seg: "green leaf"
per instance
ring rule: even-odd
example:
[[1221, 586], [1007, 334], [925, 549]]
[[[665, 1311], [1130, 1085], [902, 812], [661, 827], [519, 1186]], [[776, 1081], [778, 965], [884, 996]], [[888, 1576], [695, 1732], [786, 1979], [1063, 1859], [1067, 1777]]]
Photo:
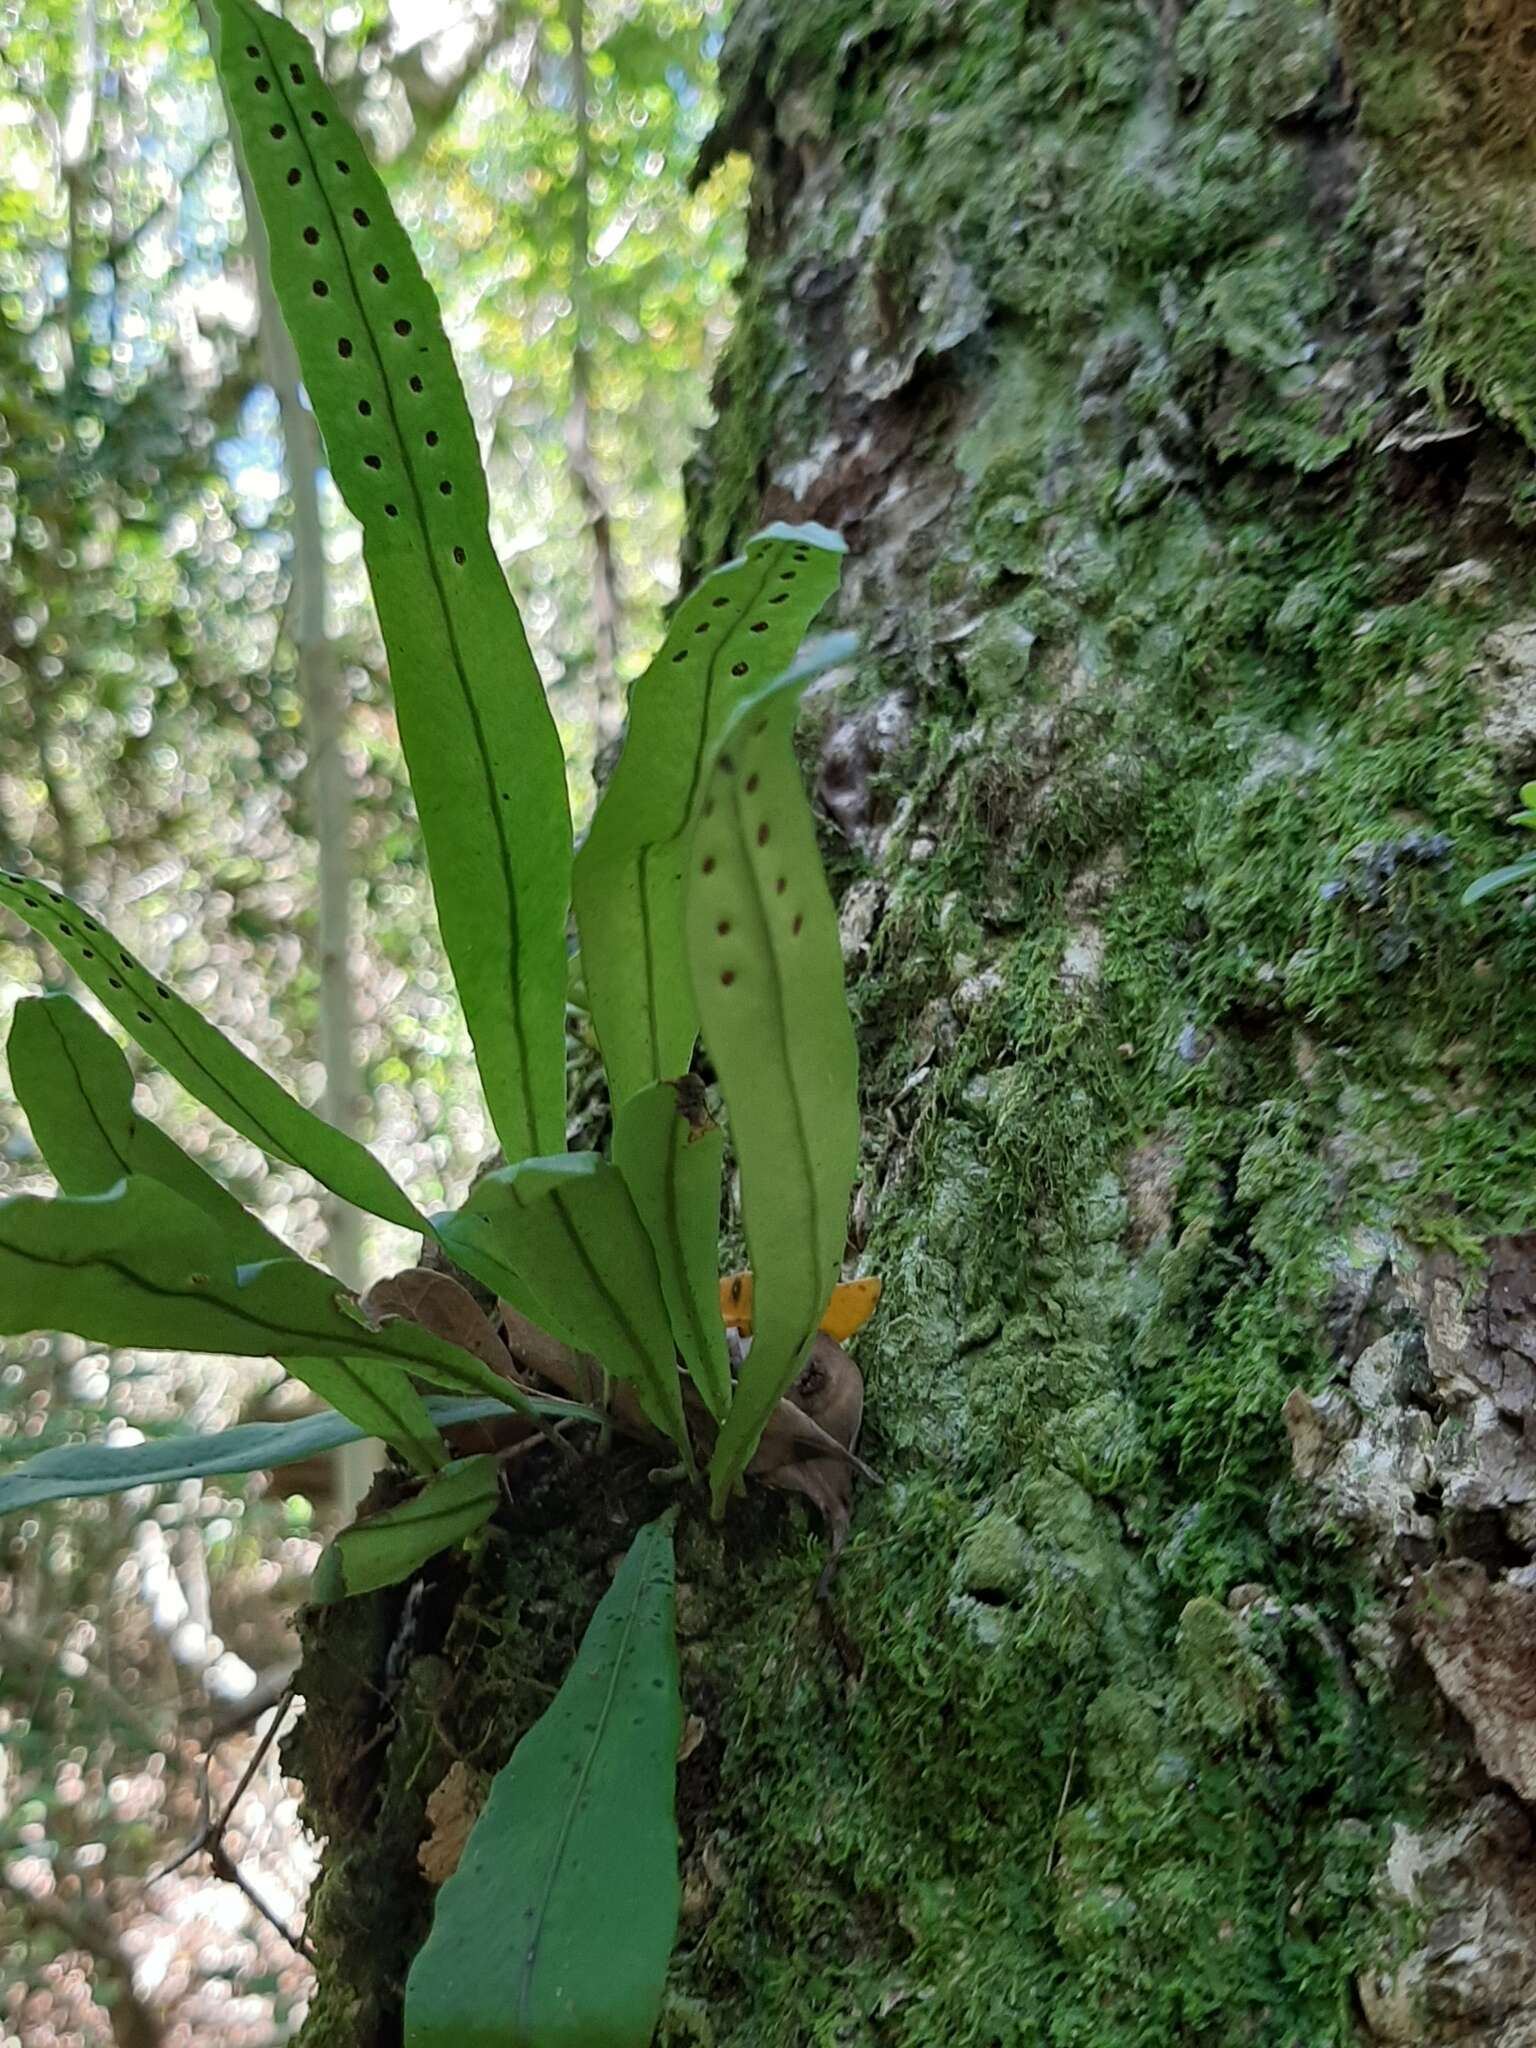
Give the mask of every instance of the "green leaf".
[[[41, 1152], [67, 1195], [105, 1195], [127, 1177], [137, 1175], [166, 1186], [199, 1210], [216, 1229], [224, 1256], [231, 1265], [289, 1258], [289, 1250], [198, 1164], [133, 1108], [133, 1076], [120, 1049], [72, 997], [61, 993], [21, 1000], [14, 1013], [7, 1049], [12, 1081]], [[430, 1472], [445, 1462], [445, 1454], [415, 1388], [404, 1374], [336, 1359], [288, 1358], [281, 1361], [290, 1372], [368, 1434], [380, 1436], [418, 1471]]]
[[722, 1422], [731, 1401], [732, 1385], [720, 1304], [718, 1245], [724, 1158], [724, 1135], [702, 1110], [690, 1114], [692, 1090], [687, 1082], [662, 1081], [630, 1097], [616, 1112], [613, 1137], [613, 1160], [624, 1179], [651, 1244], [676, 1345], [709, 1411]]
[[[236, 1425], [211, 1435], [175, 1433], [133, 1445], [68, 1444], [37, 1454], [0, 1479], [0, 1513], [17, 1511], [59, 1499], [116, 1494], [142, 1486], [176, 1484], [184, 1480], [273, 1469], [295, 1464], [366, 1437], [370, 1433], [338, 1414], [325, 1413], [281, 1422]], [[507, 1402], [485, 1398], [458, 1400], [433, 1398], [424, 1405], [430, 1422], [438, 1429], [493, 1419], [514, 1412]], [[536, 1403], [547, 1414], [571, 1415], [571, 1404], [553, 1401]]]
[[642, 1529], [595, 1614], [560, 1692], [496, 1778], [455, 1873], [438, 1894], [431, 1935], [411, 1968], [406, 1987], [405, 2048], [647, 2048], [657, 2024], [680, 1905], [675, 1799], [676, 1755], [681, 1727], [671, 1530], [669, 1518]]
[[740, 1178], [742, 1216], [754, 1281], [754, 1339], [711, 1462], [711, 1481], [717, 1513], [748, 1462], [767, 1419], [797, 1373], [834, 1285], [845, 1245], [847, 1209], [858, 1158], [857, 1053], [844, 990], [837, 918], [821, 867], [812, 813], [793, 748], [793, 726], [805, 678], [792, 672], [738, 708], [715, 750], [701, 792], [689, 851], [685, 919], [689, 959], [706, 1046], [724, 1095]]
[[216, 1229], [182, 1197], [153, 1181], [133, 1175], [104, 1196], [50, 1200], [26, 1197], [0, 1204], [0, 1335], [62, 1329], [104, 1344], [288, 1358], [337, 1357], [401, 1368], [454, 1392], [492, 1396], [532, 1415], [525, 1397], [481, 1362], [411, 1323], [396, 1320], [372, 1329], [356, 1304], [332, 1277], [292, 1256], [236, 1267]]
[[51, 943], [106, 1010], [159, 1065], [227, 1123], [274, 1156], [309, 1173], [330, 1190], [356, 1206], [414, 1231], [426, 1230], [425, 1221], [385, 1169], [359, 1142], [333, 1129], [301, 1104], [162, 982], [157, 981], [101, 924], [55, 890], [0, 872], [0, 902]]
[[649, 1240], [621, 1173], [594, 1153], [578, 1153], [523, 1161], [482, 1178], [463, 1211], [436, 1221], [437, 1235], [453, 1256], [554, 1338], [595, 1355], [610, 1374], [633, 1385], [647, 1416], [690, 1456], [670, 1319]]
[[1526, 856], [1520, 860], [1479, 877], [1464, 890], [1461, 899], [1462, 905], [1471, 905], [1494, 893], [1527, 881], [1536, 876], [1536, 856]]
[[325, 85], [303, 37], [249, 0], [216, 0], [222, 29], [219, 68], [270, 239], [272, 273], [339, 492], [362, 525], [365, 555], [386, 648], [401, 735], [430, 864], [442, 936], [468, 1022], [493, 1122], [509, 1158], [564, 1146], [566, 926], [570, 885], [570, 820], [562, 749], [521, 621], [489, 536], [487, 492], [475, 432], [435, 301], [378, 177]]
[[626, 743], [576, 862], [573, 893], [582, 944], [586, 990], [615, 1106], [651, 1082], [687, 1071], [698, 1027], [680, 926], [685, 830], [712, 747], [738, 702], [789, 666], [807, 626], [837, 586], [844, 543], [821, 526], [772, 526], [749, 542], [744, 557], [715, 571], [677, 610], [659, 654], [631, 692]]
[[455, 1462], [431, 1478], [415, 1496], [396, 1507], [367, 1516], [337, 1536], [316, 1570], [312, 1596], [316, 1603], [369, 1592], [407, 1578], [432, 1557], [481, 1527], [495, 1511], [499, 1494], [498, 1461], [493, 1455], [479, 1455]]

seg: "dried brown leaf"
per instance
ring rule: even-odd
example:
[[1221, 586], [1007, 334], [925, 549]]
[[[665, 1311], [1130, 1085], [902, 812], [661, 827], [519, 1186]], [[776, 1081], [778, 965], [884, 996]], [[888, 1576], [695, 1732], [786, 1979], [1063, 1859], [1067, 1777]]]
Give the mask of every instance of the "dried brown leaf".
[[427, 1799], [426, 1816], [430, 1831], [426, 1840], [418, 1846], [417, 1859], [422, 1875], [433, 1885], [442, 1885], [457, 1869], [465, 1844], [480, 1810], [483, 1795], [481, 1783], [462, 1761], [455, 1761]]
[[827, 1523], [834, 1561], [844, 1545], [851, 1521], [853, 1472], [856, 1468], [873, 1477], [855, 1454], [863, 1413], [863, 1378], [852, 1358], [831, 1337], [818, 1333], [804, 1370], [770, 1419], [748, 1472], [773, 1487], [800, 1492], [818, 1508]]

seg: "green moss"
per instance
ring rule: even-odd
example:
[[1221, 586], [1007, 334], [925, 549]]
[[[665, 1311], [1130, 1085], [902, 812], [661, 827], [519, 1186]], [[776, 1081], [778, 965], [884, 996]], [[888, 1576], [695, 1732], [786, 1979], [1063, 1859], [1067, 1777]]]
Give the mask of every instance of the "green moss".
[[[1323, 141], [1344, 111], [1329, 12], [1308, 0], [1200, 0], [1169, 56], [1136, 6], [970, 8], [963, 35], [895, 2], [810, 11], [777, 25], [768, 89], [810, 97], [843, 162], [839, 206], [879, 193], [884, 215], [853, 290], [899, 270], [894, 320], [941, 249], [969, 264], [992, 310], [985, 384], [969, 365], [957, 511], [925, 583], [929, 603], [970, 622], [951, 663], [920, 683], [906, 830], [873, 865], [884, 909], [856, 995], [869, 1096], [870, 1266], [887, 1292], [863, 1347], [881, 1492], [865, 1493], [829, 1614], [810, 1603], [815, 1554], [797, 1541], [762, 1564], [750, 1616], [717, 1624], [724, 1753], [708, 1830], [724, 1875], [677, 1971], [725, 2048], [799, 2042], [1120, 2048], [1355, 2039], [1351, 1975], [1391, 1937], [1371, 1882], [1391, 1827], [1428, 1800], [1416, 1701], [1354, 1693], [1336, 1652], [1379, 1596], [1347, 1548], [1318, 1541], [1292, 1488], [1280, 1412], [1286, 1393], [1334, 1370], [1325, 1304], [1352, 1231], [1476, 1234], [1532, 1221], [1536, 1150], [1510, 1081], [1536, 1057], [1536, 1030], [1507, 998], [1535, 966], [1536, 921], [1513, 900], [1468, 914], [1459, 890], [1502, 854], [1500, 776], [1477, 741], [1482, 635], [1536, 598], [1520, 544], [1487, 536], [1482, 609], [1456, 592], [1442, 505], [1376, 454], [1384, 369], [1357, 295], [1393, 203]], [[767, 444], [802, 457], [828, 428], [804, 391], [842, 375], [835, 350], [780, 396]], [[992, 979], [979, 1006], [957, 1001], [980, 961]], [[1517, 418], [1518, 348], [1496, 403]], [[787, 280], [804, 245], [792, 238], [771, 255]], [[1400, 89], [1428, 90], [1434, 67], [1397, 72]]]
[[1536, 251], [1526, 198], [1536, 151], [1536, 115], [1529, 84], [1528, 16], [1514, 0], [1494, 0], [1474, 23], [1463, 6], [1444, 0], [1427, 7], [1385, 6], [1354, 0], [1344, 9], [1350, 65], [1360, 85], [1363, 121], [1385, 146], [1385, 168], [1426, 245], [1427, 275], [1422, 315], [1414, 335], [1415, 374], [1438, 406], [1468, 393], [1536, 446], [1536, 373], [1528, 340], [1536, 303]]

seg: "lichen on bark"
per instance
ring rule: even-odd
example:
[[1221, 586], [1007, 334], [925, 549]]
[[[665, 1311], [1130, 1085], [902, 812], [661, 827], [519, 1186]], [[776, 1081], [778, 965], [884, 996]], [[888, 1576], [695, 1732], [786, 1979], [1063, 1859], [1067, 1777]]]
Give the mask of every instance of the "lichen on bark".
[[[1506, 793], [1536, 766], [1536, 605], [1523, 523], [1532, 473], [1526, 416], [1472, 346], [1486, 340], [1435, 311], [1460, 258], [1437, 183], [1416, 194], [1383, 99], [1404, 37], [1427, 92], [1448, 7], [1377, 25], [1306, 0], [833, 1], [800, 10], [745, 0], [728, 42], [720, 142], [755, 158], [751, 251], [714, 429], [693, 478], [692, 559], [716, 558], [768, 516], [816, 517], [845, 531], [852, 551], [841, 614], [864, 638], [857, 681], [811, 703], [809, 741], [862, 1046], [865, 1147], [854, 1247], [887, 1291], [859, 1352], [869, 1381], [866, 1445], [888, 1484], [865, 1492], [829, 1598], [815, 1530], [783, 1501], [681, 1531], [684, 1694], [704, 1733], [682, 1768], [686, 1916], [662, 2042], [714, 2048], [1136, 2048], [1386, 2040], [1515, 2048], [1536, 2018], [1516, 1939], [1532, 1910], [1513, 1873], [1528, 1830], [1413, 1651], [1409, 1575], [1468, 1558], [1493, 1586], [1521, 1567], [1534, 1533], [1511, 1499], [1458, 1508], [1465, 1457], [1386, 1475], [1386, 1523], [1355, 1512], [1339, 1461], [1368, 1384], [1408, 1448], [1481, 1411], [1452, 1375], [1414, 1374], [1436, 1328], [1427, 1286], [1475, 1286], [1486, 1240], [1531, 1222], [1534, 918], [1517, 898], [1463, 911], [1463, 883], [1505, 857]], [[452, 1754], [493, 1769], [588, 1613], [646, 1482], [622, 1461], [593, 1497], [547, 1481], [509, 1558], [439, 1588], [425, 1647], [453, 1644]], [[322, 1898], [379, 1879], [345, 1841]], [[1514, 1379], [1492, 1400], [1501, 1428], [1529, 1416]], [[1454, 1914], [1475, 1954], [1423, 1938]]]

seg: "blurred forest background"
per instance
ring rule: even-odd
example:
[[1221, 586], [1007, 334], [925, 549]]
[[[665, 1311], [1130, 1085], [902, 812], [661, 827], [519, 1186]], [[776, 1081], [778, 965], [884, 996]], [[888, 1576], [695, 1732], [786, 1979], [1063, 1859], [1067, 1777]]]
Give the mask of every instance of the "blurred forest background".
[[[332, 491], [268, 296], [195, 0], [0, 0], [0, 865], [58, 878], [278, 1074], [364, 1135], [424, 1207], [454, 1200], [488, 1145], [470, 1058], [442, 963], [354, 528]], [[288, 0], [384, 172], [444, 307], [486, 446], [499, 543], [567, 740], [579, 821], [591, 800], [591, 768], [673, 595], [684, 465], [702, 414], [740, 252], [741, 173], [728, 163], [695, 192], [689, 172], [710, 119], [722, 0]], [[293, 1662], [283, 1623], [338, 1504], [330, 1465], [280, 1475], [42, 1508], [0, 1530], [0, 2048], [279, 2043], [303, 2019], [307, 1967], [244, 1890], [212, 1879], [202, 1858], [155, 1879], [197, 1835], [204, 1789], [216, 1809], [237, 1787]], [[305, 1405], [274, 1367], [99, 1352], [70, 1339], [36, 1339], [0, 1352], [0, 1451], [273, 1416]], [[289, 1242], [355, 1276], [411, 1260], [404, 1235], [323, 1210], [315, 1192], [146, 1074], [154, 1111]], [[278, 1923], [300, 1919], [311, 1863], [272, 1751], [243, 1791], [227, 1844], [243, 1879]], [[11, 930], [0, 935], [0, 1034], [16, 994], [58, 982], [58, 965]], [[47, 1186], [32, 1141], [0, 1090], [0, 1193]]]

